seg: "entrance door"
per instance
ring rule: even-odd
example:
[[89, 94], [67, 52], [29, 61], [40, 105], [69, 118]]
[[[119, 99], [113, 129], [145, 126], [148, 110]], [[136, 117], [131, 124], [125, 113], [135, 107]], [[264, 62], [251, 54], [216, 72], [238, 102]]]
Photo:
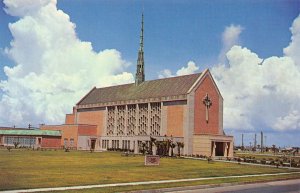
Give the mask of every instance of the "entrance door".
[[216, 144], [216, 150], [215, 155], [218, 156], [224, 156], [224, 142], [215, 142]]
[[95, 149], [96, 139], [91, 139], [91, 149], [94, 150]]

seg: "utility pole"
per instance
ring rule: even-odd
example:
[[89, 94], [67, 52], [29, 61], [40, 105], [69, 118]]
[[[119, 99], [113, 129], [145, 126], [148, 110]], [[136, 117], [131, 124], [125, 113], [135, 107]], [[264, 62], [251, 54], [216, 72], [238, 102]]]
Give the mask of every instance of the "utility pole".
[[244, 139], [243, 141], [244, 137], [244, 134], [242, 134], [242, 151], [244, 148]]
[[263, 152], [263, 132], [261, 130], [261, 152]]
[[255, 132], [254, 145], [254, 151], [256, 151], [257, 143], [257, 137], [256, 139], [257, 136]]

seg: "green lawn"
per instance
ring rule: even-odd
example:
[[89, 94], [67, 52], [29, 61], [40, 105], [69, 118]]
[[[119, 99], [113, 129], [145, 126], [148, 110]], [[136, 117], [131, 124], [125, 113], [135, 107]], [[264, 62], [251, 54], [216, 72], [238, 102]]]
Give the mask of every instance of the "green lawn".
[[[160, 166], [153, 167], [149, 167], [144, 166], [144, 156], [124, 157], [119, 153], [106, 152], [100, 153], [92, 153], [80, 151], [62, 152], [64, 151], [46, 151], [16, 150], [14, 149], [10, 152], [4, 149], [0, 149], [0, 190], [34, 188], [68, 186], [82, 185], [101, 184], [142, 181], [176, 179], [236, 175], [286, 172], [290, 170], [284, 169], [252, 166], [218, 162], [208, 163], [206, 161], [170, 158], [162, 158]], [[295, 176], [300, 179], [300, 174]], [[196, 184], [195, 183], [184, 183], [186, 184]]]

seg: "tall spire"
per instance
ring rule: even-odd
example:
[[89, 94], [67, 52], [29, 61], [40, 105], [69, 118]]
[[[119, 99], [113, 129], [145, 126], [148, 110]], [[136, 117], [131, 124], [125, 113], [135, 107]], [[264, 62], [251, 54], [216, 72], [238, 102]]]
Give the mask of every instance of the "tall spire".
[[138, 85], [143, 82], [145, 81], [144, 66], [144, 46], [143, 42], [144, 36], [144, 15], [142, 12], [141, 34], [140, 35], [140, 45], [138, 53], [137, 66], [137, 68], [135, 80], [135, 84]]

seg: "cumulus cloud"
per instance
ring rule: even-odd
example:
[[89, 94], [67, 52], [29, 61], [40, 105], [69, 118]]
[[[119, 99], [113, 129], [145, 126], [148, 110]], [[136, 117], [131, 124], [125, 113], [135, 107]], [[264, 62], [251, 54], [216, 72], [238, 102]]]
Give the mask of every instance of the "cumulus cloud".
[[300, 112], [297, 110], [293, 110], [293, 111], [287, 114], [286, 116], [282, 117], [278, 117], [274, 125], [274, 128], [278, 130], [287, 130], [285, 129], [295, 130], [300, 128]]
[[257, 54], [244, 47], [238, 46], [234, 46], [228, 51], [226, 55], [229, 65], [221, 64], [212, 68], [211, 71], [224, 98], [224, 128], [253, 130], [254, 129], [269, 128], [282, 131], [287, 130], [300, 130], [300, 115], [299, 111], [300, 107], [300, 79], [299, 56], [300, 41], [299, 40], [300, 34], [299, 15], [294, 21], [290, 29], [292, 33], [291, 41], [288, 47], [283, 49], [285, 55], [280, 57], [274, 56], [264, 59], [259, 58]]
[[239, 25], [235, 25], [231, 24], [230, 26], [227, 26], [222, 34], [222, 40], [223, 46], [221, 51], [219, 55], [219, 58], [220, 62], [224, 63], [226, 59], [226, 54], [232, 46], [237, 45], [239, 45], [240, 41], [239, 37], [242, 31], [243, 31], [243, 27], [242, 27]]
[[0, 81], [0, 88], [3, 93], [0, 99], [0, 114], [5, 116], [1, 116], [0, 120], [0, 124], [6, 124], [26, 125], [29, 123], [37, 124], [42, 122], [47, 123], [61, 123], [64, 119], [64, 114], [71, 111], [73, 105], [94, 86], [105, 86], [124, 83], [133, 82], [134, 79], [131, 73], [123, 72], [129, 63], [123, 60], [120, 52], [114, 49], [104, 50], [99, 52], [95, 52], [90, 42], [81, 41], [76, 35], [76, 25], [70, 21], [70, 17], [61, 10], [57, 9], [56, 0], [26, 0], [22, 1], [16, 0], [4, 0], [5, 8], [6, 13], [20, 18], [17, 22], [9, 24], [9, 28], [13, 37], [9, 48], [5, 48], [5, 53], [15, 62], [15, 66], [11, 67], [4, 67], [4, 71], [8, 79]]
[[159, 73], [158, 77], [161, 78], [165, 78], [169, 77], [180, 76], [196, 73], [199, 69], [198, 65], [197, 67], [195, 63], [196, 62], [190, 61], [188, 62], [186, 67], [183, 67], [177, 71], [175, 75], [172, 74], [171, 70], [167, 69], [165, 69]]
[[300, 16], [298, 16], [294, 21], [290, 30], [292, 34], [291, 38], [291, 42], [290, 42], [288, 47], [284, 48], [284, 53], [286, 56], [290, 56], [295, 62], [298, 66], [300, 68], [300, 32]]

